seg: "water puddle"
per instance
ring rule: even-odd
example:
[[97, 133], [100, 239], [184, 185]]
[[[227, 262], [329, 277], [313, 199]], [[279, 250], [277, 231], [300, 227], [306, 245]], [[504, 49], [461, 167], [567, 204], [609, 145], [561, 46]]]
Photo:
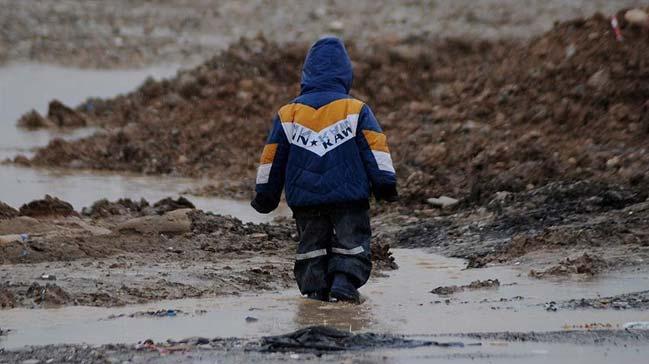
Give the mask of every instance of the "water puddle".
[[[70, 106], [76, 106], [89, 97], [110, 97], [133, 90], [149, 76], [157, 79], [174, 76], [179, 66], [162, 66], [131, 70], [85, 70], [38, 64], [14, 64], [0, 68], [0, 161], [18, 154], [30, 155], [34, 148], [46, 145], [52, 138], [77, 139], [98, 131], [94, 128], [86, 128], [67, 131], [57, 130], [45, 130], [31, 131], [19, 129], [15, 125], [19, 117], [33, 108], [44, 115], [47, 111], [48, 102], [55, 98]], [[165, 197], [176, 196], [191, 188], [197, 187], [207, 182], [183, 178], [141, 176], [125, 174], [49, 170], [24, 168], [8, 165], [0, 165], [0, 200], [15, 207], [48, 194], [58, 197], [72, 203], [76, 210], [91, 205], [94, 201], [104, 198], [111, 200], [122, 198], [143, 199], [153, 202]], [[289, 208], [283, 204], [275, 213], [268, 215], [257, 214], [247, 201], [190, 196], [191, 201], [203, 210], [237, 217], [246, 222], [269, 222], [277, 216], [290, 214]]]
[[[66, 171], [28, 168], [5, 165], [0, 168], [0, 200], [17, 208], [23, 204], [32, 200], [42, 198], [46, 193], [69, 202], [78, 210], [91, 205], [99, 199], [105, 198], [112, 201], [121, 198], [129, 198], [137, 200], [144, 198], [152, 203], [166, 197], [176, 197], [207, 182], [188, 178], [134, 175], [81, 171]], [[200, 209], [224, 215], [230, 215], [238, 218], [245, 222], [259, 223], [272, 221], [277, 216], [290, 216], [290, 209], [284, 204], [271, 214], [264, 215], [256, 212], [247, 201], [208, 197], [192, 196], [185, 196]]]
[[16, 122], [22, 115], [32, 109], [42, 114], [46, 114], [48, 103], [53, 99], [57, 99], [69, 106], [74, 107], [90, 97], [109, 97], [132, 91], [148, 77], [153, 77], [157, 79], [174, 76], [179, 67], [174, 65], [153, 67], [131, 70], [83, 70], [49, 65], [28, 63], [26, 64], [11, 64], [0, 68], [0, 160], [12, 157], [19, 153], [28, 154], [33, 148], [46, 145], [53, 137], [61, 137], [67, 139], [79, 138], [94, 133], [95, 129], [90, 128], [71, 131], [49, 130], [29, 131], [16, 128]]
[[[512, 267], [496, 267], [474, 270], [462, 270], [465, 265], [464, 261], [427, 253], [422, 250], [396, 249], [394, 253], [401, 268], [389, 273], [389, 277], [374, 277], [362, 291], [366, 301], [361, 305], [322, 303], [301, 298], [296, 289], [278, 292], [214, 298], [175, 300], [116, 308], [70, 307], [37, 310], [19, 309], [0, 311], [0, 323], [14, 331], [0, 342], [5, 348], [16, 348], [29, 344], [78, 343], [99, 344], [120, 342], [131, 343], [148, 338], [161, 341], [171, 338], [178, 339], [191, 336], [220, 337], [254, 337], [284, 333], [307, 326], [327, 324], [343, 330], [393, 333], [424, 337], [428, 335], [468, 332], [515, 331], [555, 331], [564, 329], [564, 325], [573, 325], [597, 322], [611, 324], [614, 328], [628, 321], [648, 320], [647, 313], [642, 311], [588, 310], [563, 310], [548, 312], [540, 304], [574, 298], [606, 296], [646, 289], [649, 279], [645, 272], [616, 273], [586, 282], [567, 281], [561, 282], [543, 281], [529, 278], [524, 272]], [[428, 291], [440, 285], [465, 284], [477, 279], [497, 278], [503, 284], [497, 288], [463, 292], [452, 296], [449, 303]], [[127, 317], [139, 311], [156, 311], [163, 309], [176, 309], [190, 314], [158, 318]]]

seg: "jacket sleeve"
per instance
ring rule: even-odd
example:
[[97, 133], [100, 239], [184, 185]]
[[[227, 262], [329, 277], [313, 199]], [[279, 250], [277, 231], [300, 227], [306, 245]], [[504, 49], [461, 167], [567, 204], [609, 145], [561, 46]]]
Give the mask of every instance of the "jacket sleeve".
[[256, 196], [255, 201], [261, 206], [263, 210], [272, 211], [278, 206], [284, 184], [286, 168], [290, 146], [286, 135], [281, 123], [279, 116], [276, 115], [273, 120], [272, 127], [265, 146], [262, 152], [256, 178]]
[[363, 161], [372, 186], [372, 192], [377, 199], [395, 200], [397, 196], [396, 187], [396, 176], [387, 142], [387, 139], [369, 106], [364, 105], [359, 115], [356, 138], [356, 140]]

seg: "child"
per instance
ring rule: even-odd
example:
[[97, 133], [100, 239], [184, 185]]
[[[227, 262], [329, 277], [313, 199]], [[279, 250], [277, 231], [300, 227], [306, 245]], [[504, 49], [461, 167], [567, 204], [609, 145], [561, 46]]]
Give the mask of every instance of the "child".
[[336, 300], [358, 302], [360, 297], [357, 289], [366, 283], [371, 272], [369, 204], [370, 190], [377, 200], [395, 201], [397, 197], [395, 173], [384, 134], [368, 105], [349, 96], [353, 76], [351, 62], [342, 41], [334, 37], [325, 37], [316, 42], [308, 52], [303, 66], [300, 96], [281, 108], [273, 121], [273, 126], [262, 154], [256, 180], [256, 196], [251, 204], [259, 213], [268, 213], [277, 208], [284, 184], [287, 203], [292, 210], [297, 224], [300, 241], [297, 251], [294, 273], [300, 291], [310, 298], [328, 301], [330, 297]]

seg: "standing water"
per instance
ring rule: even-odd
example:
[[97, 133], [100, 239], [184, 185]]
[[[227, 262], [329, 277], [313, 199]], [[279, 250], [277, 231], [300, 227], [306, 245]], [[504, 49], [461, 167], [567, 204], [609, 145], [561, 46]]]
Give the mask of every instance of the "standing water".
[[[84, 128], [72, 130], [47, 130], [29, 131], [15, 127], [19, 117], [33, 108], [41, 114], [46, 114], [48, 103], [54, 98], [73, 108], [89, 97], [111, 97], [134, 90], [148, 77], [159, 78], [171, 77], [177, 72], [178, 66], [160, 66], [134, 70], [85, 70], [38, 64], [15, 64], [0, 68], [0, 161], [21, 154], [30, 155], [34, 148], [44, 146], [53, 138], [76, 139], [101, 131], [94, 128]], [[88, 172], [65, 172], [57, 170], [23, 168], [9, 165], [0, 165], [0, 200], [15, 207], [48, 194], [58, 197], [69, 202], [78, 210], [99, 199], [105, 198], [112, 200], [121, 198], [144, 199], [154, 201], [166, 197], [175, 197], [192, 188], [197, 187], [207, 182], [184, 178], [171, 178], [151, 177], [123, 174]], [[204, 210], [237, 217], [244, 221], [257, 222], [271, 221], [274, 217], [288, 214], [289, 210], [285, 205], [272, 215], [259, 215], [244, 201], [213, 198], [190, 197], [197, 207]]]

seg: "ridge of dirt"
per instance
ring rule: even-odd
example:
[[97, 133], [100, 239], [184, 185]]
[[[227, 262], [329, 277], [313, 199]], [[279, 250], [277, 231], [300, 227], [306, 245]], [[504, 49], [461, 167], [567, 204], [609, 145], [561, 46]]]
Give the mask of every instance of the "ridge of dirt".
[[[589, 179], [636, 185], [649, 181], [649, 154], [646, 141], [649, 128], [649, 30], [623, 26], [624, 42], [615, 41], [608, 19], [598, 13], [594, 17], [565, 22], [526, 43], [474, 41], [457, 39], [441, 40], [411, 39], [364, 51], [350, 45], [356, 75], [352, 94], [372, 105], [389, 138], [404, 204], [424, 204], [428, 197], [442, 195], [464, 197], [467, 201], [482, 202], [498, 191], [518, 192], [556, 180]], [[55, 140], [37, 152], [29, 164], [194, 176], [212, 176], [219, 180], [249, 181], [238, 194], [251, 193], [256, 163], [274, 112], [298, 93], [298, 79], [306, 47], [298, 44], [278, 45], [261, 38], [237, 43], [220, 55], [191, 70], [182, 71], [172, 80], [148, 81], [135, 92], [109, 100], [90, 100], [77, 109], [93, 124], [107, 127], [110, 132], [76, 141]], [[217, 187], [213, 192], [234, 193]]]
[[[81, 213], [51, 214], [52, 207], [42, 201], [56, 201], [55, 206], [68, 206], [65, 202], [49, 196], [45, 199], [30, 203], [35, 217], [19, 216], [0, 221], [0, 244], [0, 308], [27, 307], [53, 307], [68, 305], [112, 306], [156, 300], [208, 296], [287, 288], [293, 285], [292, 269], [296, 246], [294, 225], [288, 222], [272, 224], [244, 223], [238, 219], [195, 210], [192, 203], [184, 198], [175, 199], [166, 198], [150, 205], [145, 199], [137, 202], [127, 199], [113, 201], [99, 200]], [[398, 268], [388, 244], [378, 242], [371, 247], [375, 273]]]

